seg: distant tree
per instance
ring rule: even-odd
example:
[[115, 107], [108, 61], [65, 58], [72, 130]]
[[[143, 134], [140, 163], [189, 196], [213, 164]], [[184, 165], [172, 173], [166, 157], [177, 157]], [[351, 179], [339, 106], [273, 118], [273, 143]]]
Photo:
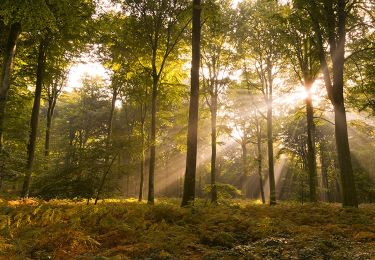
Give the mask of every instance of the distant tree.
[[211, 117], [211, 203], [217, 203], [217, 194], [215, 185], [216, 171], [217, 137], [217, 115], [219, 107], [220, 97], [226, 90], [230, 81], [230, 73], [235, 64], [234, 57], [233, 44], [231, 44], [231, 36], [233, 36], [233, 21], [234, 15], [230, 6], [231, 2], [220, 0], [222, 1], [214, 1], [210, 6], [206, 6], [207, 17], [202, 28], [202, 43], [201, 52], [202, 62], [201, 66], [202, 74], [202, 91], [205, 95], [207, 105], [209, 106]]
[[315, 134], [313, 98], [312, 87], [317, 77], [320, 70], [320, 67], [318, 51], [314, 43], [314, 36], [310, 25], [308, 25], [309, 20], [305, 18], [303, 13], [295, 11], [288, 17], [287, 24], [287, 32], [286, 34], [288, 46], [287, 55], [291, 63], [293, 70], [296, 75], [298, 80], [304, 87], [307, 94], [305, 99], [307, 128], [307, 167], [309, 174], [309, 198], [311, 202], [317, 202], [317, 196], [316, 188], [317, 184], [317, 174], [315, 140]]
[[[233, 105], [226, 110], [231, 111], [229, 116], [228, 116], [230, 124], [232, 125], [229, 129], [229, 136], [237, 143], [241, 146], [242, 154], [242, 176], [241, 180], [242, 190], [246, 196], [248, 189], [248, 185], [247, 181], [250, 168], [248, 150], [248, 145], [252, 144], [256, 146], [256, 151], [257, 173], [259, 180], [259, 186], [262, 202], [265, 203], [265, 199], [262, 170], [263, 164], [263, 160], [262, 143], [264, 142], [264, 138], [262, 129], [264, 128], [264, 119], [260, 111], [260, 105], [254, 97], [248, 97], [249, 95], [248, 91], [239, 91], [236, 96], [239, 96], [238, 100], [236, 99]], [[251, 102], [247, 102], [250, 98]]]
[[274, 170], [273, 133], [272, 127], [273, 113], [272, 105], [273, 101], [274, 81], [281, 68], [281, 46], [277, 43], [281, 40], [282, 24], [278, 17], [281, 11], [280, 7], [275, 1], [263, 0], [259, 0], [255, 2], [249, 1], [241, 2], [239, 6], [239, 27], [237, 31], [238, 35], [240, 53], [243, 55], [245, 64], [244, 72], [247, 73], [248, 70], [254, 69], [258, 78], [257, 83], [249, 82], [252, 86], [258, 89], [262, 94], [267, 105], [267, 129], [268, 151], [268, 165], [270, 189], [270, 205], [276, 205], [276, 194]]
[[176, 52], [178, 45], [181, 41], [189, 22], [184, 19], [187, 6], [187, 1], [181, 1], [161, 0], [153, 1], [149, 0], [145, 1], [135, 1], [125, 0], [122, 6], [124, 13], [128, 14], [128, 25], [129, 31], [133, 34], [132, 41], [132, 54], [137, 57], [142, 66], [149, 69], [152, 79], [151, 104], [151, 124], [150, 147], [149, 172], [148, 204], [154, 204], [154, 182], [156, 153], [156, 129], [157, 103], [158, 89], [161, 77], [166, 65], [169, 60]]

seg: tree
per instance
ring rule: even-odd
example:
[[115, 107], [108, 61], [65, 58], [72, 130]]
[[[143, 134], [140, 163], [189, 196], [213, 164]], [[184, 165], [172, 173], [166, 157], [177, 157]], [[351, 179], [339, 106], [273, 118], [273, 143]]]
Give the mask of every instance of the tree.
[[131, 53], [136, 56], [143, 67], [149, 69], [152, 80], [151, 101], [151, 127], [150, 144], [149, 177], [148, 204], [154, 204], [154, 182], [156, 155], [156, 127], [158, 87], [167, 62], [175, 52], [189, 23], [185, 21], [184, 16], [187, 5], [185, 1], [160, 0], [156, 1], [147, 0], [143, 1], [138, 1], [126, 0], [123, 4], [123, 9], [126, 14], [129, 14], [128, 21], [129, 29], [134, 36], [132, 39], [132, 46]]
[[32, 172], [34, 160], [36, 143], [38, 123], [39, 115], [40, 103], [42, 91], [42, 87], [46, 60], [46, 50], [48, 42], [47, 39], [42, 39], [39, 44], [38, 57], [37, 63], [36, 82], [34, 102], [32, 110], [30, 125], [30, 132], [29, 141], [27, 149], [27, 159], [26, 172], [21, 194], [21, 198], [27, 198], [29, 195], [29, 191]]
[[290, 16], [288, 20], [287, 36], [288, 46], [287, 54], [291, 62], [291, 64], [299, 82], [303, 85], [307, 94], [305, 99], [307, 128], [307, 166], [309, 173], [309, 197], [311, 202], [317, 202], [317, 196], [316, 187], [317, 185], [317, 174], [315, 144], [314, 109], [312, 99], [313, 95], [312, 90], [313, 85], [318, 75], [320, 69], [319, 62], [319, 57], [317, 49], [314, 44], [314, 36], [311, 30], [311, 26], [308, 25], [309, 21], [303, 17], [303, 14], [295, 11]]
[[[240, 14], [239, 21], [238, 38], [241, 42], [240, 47], [240, 52], [245, 57], [244, 61], [245, 65], [244, 72], [247, 73], [249, 66], [255, 70], [258, 78], [258, 82], [249, 82], [250, 85], [258, 89], [262, 94], [267, 105], [267, 134], [268, 156], [268, 165], [270, 189], [270, 205], [275, 205], [276, 201], [275, 178], [274, 173], [273, 128], [273, 108], [272, 110], [273, 99], [274, 81], [281, 68], [281, 51], [278, 43], [280, 39], [281, 30], [280, 26], [282, 25], [278, 17], [281, 10], [279, 6], [275, 1], [264, 0], [260, 0], [253, 3], [250, 1], [242, 2], [240, 6]], [[249, 56], [244, 55], [249, 52]]]
[[1, 86], [0, 91], [0, 149], [2, 152], [3, 146], [3, 128], [5, 112], [6, 101], [10, 84], [10, 77], [11, 79], [13, 60], [15, 55], [17, 42], [21, 31], [21, 27], [19, 23], [15, 23], [10, 26], [9, 34], [2, 60], [3, 62], [1, 70], [0, 79]]
[[96, 205], [98, 201], [107, 177], [116, 158], [118, 154], [114, 155], [112, 159], [108, 165], [109, 159], [110, 148], [111, 149], [113, 149], [112, 144], [113, 125], [114, 121], [114, 115], [116, 106], [116, 102], [122, 86], [122, 82], [120, 81], [116, 78], [116, 74], [114, 74], [112, 78], [111, 89], [112, 93], [111, 94], [111, 101], [110, 112], [108, 117], [106, 143], [106, 147], [105, 164], [108, 168], [104, 173], [102, 176], [100, 184], [97, 193], [94, 204]]
[[197, 141], [198, 119], [199, 95], [199, 79], [200, 57], [201, 28], [201, 0], [193, 0], [192, 25], [192, 48], [191, 87], [190, 94], [189, 117], [188, 125], [187, 144], [186, 166], [183, 195], [181, 206], [183, 207], [188, 205], [194, 201], [195, 197], [196, 166], [197, 156]]
[[[259, 180], [259, 188], [262, 201], [265, 204], [265, 197], [263, 185], [263, 173], [262, 175], [263, 159], [262, 145], [264, 138], [262, 130], [264, 126], [263, 122], [264, 119], [260, 111], [260, 102], [253, 96], [249, 95], [248, 91], [239, 91], [236, 96], [238, 96], [231, 107], [226, 109], [232, 111], [230, 116], [228, 115], [230, 124], [229, 134], [232, 139], [241, 146], [242, 154], [241, 153], [242, 169], [241, 188], [245, 195], [249, 191], [247, 182], [250, 168], [248, 152], [248, 145], [251, 144], [255, 145], [257, 168], [257, 173]], [[245, 96], [245, 98], [241, 98], [241, 96]], [[248, 100], [252, 100], [249, 103]]]
[[364, 111], [372, 115], [375, 115], [375, 93], [373, 90], [375, 75], [375, 62], [373, 58], [375, 55], [375, 34], [374, 30], [375, 26], [375, 22], [373, 19], [372, 23], [365, 28], [363, 28], [364, 34], [362, 37], [358, 37], [357, 39], [350, 43], [351, 54], [346, 57], [347, 65], [345, 78], [348, 83], [348, 87], [346, 92], [348, 103], [357, 110], [361, 112]]
[[[67, 31], [69, 32], [73, 27], [78, 32], [83, 33], [87, 19], [90, 18], [94, 11], [94, 7], [92, 3], [88, 2], [81, 2], [66, 0], [65, 4], [53, 3], [49, 5], [45, 3], [48, 7], [50, 11], [54, 16], [56, 21], [59, 21], [54, 29], [55, 30], [49, 29], [40, 31], [35, 38], [38, 45], [37, 65], [34, 102], [30, 122], [30, 133], [27, 150], [27, 155], [26, 172], [21, 195], [22, 199], [28, 197], [32, 172], [33, 168], [35, 153], [39, 116], [40, 104], [42, 93], [42, 89], [45, 78], [46, 70], [47, 55], [53, 53], [54, 45], [58, 42], [64, 45], [64, 41], [70, 44], [74, 44], [73, 40], [77, 40], [83, 34], [67, 34], [74, 37], [65, 37], [68, 35], [63, 33]], [[73, 17], [75, 19], [69, 19]]]
[[[358, 207], [358, 203], [355, 185], [349, 145], [347, 123], [344, 96], [344, 72], [345, 58], [346, 38], [348, 29], [347, 23], [356, 8], [360, 3], [356, 1], [334, 0], [324, 1], [314, 0], [309, 2], [300, 1], [296, 1], [297, 7], [305, 9], [308, 13], [312, 23], [312, 27], [316, 36], [316, 42], [319, 53], [319, 57], [328, 96], [334, 108], [335, 120], [335, 134], [339, 168], [342, 186], [343, 202], [343, 206], [352, 207]], [[326, 41], [329, 46], [329, 54], [326, 53], [325, 46]], [[328, 65], [332, 63], [332, 68]]]
[[46, 82], [46, 95], [48, 107], [47, 106], [46, 125], [45, 136], [44, 155], [49, 157], [50, 151], [50, 138], [51, 134], [52, 122], [53, 117], [57, 101], [62, 91], [67, 79], [67, 73], [64, 68], [58, 68], [55, 73], [47, 72], [51, 77], [49, 82]]
[[212, 3], [209, 9], [205, 23], [202, 29], [202, 43], [201, 52], [202, 62], [201, 66], [202, 71], [202, 90], [206, 95], [206, 102], [209, 107], [211, 116], [211, 203], [217, 203], [217, 193], [215, 181], [216, 175], [217, 132], [217, 124], [218, 102], [220, 102], [220, 96], [224, 94], [230, 81], [229, 74], [233, 68], [234, 62], [233, 57], [234, 53], [230, 41], [231, 34], [233, 30], [231, 22], [234, 16], [231, 10], [229, 1], [218, 1]]

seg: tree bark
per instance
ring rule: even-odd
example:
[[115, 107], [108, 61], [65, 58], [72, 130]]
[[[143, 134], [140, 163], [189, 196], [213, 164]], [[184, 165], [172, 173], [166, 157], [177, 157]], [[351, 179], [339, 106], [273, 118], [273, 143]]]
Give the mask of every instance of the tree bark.
[[247, 187], [248, 169], [248, 162], [247, 158], [248, 156], [246, 142], [247, 140], [243, 139], [241, 144], [242, 154], [242, 171], [241, 186], [241, 190], [243, 193], [246, 198], [247, 196]]
[[257, 145], [258, 159], [258, 172], [260, 189], [261, 195], [262, 203], [265, 204], [265, 197], [263, 184], [262, 169], [262, 158], [261, 143], [262, 139], [261, 141], [262, 134], [260, 126], [258, 120], [256, 124], [257, 136]]
[[154, 69], [153, 76], [152, 101], [151, 99], [151, 134], [150, 139], [151, 137], [150, 152], [149, 174], [149, 180], [148, 187], [149, 185], [148, 194], [148, 204], [154, 205], [154, 176], [155, 172], [156, 150], [156, 108], [157, 96], [157, 92], [159, 77], [157, 76], [156, 69]]
[[49, 156], [50, 152], [49, 148], [50, 146], [50, 133], [51, 129], [52, 121], [53, 116], [55, 107], [56, 106], [57, 96], [55, 96], [51, 99], [53, 100], [48, 100], [47, 119], [46, 125], [45, 142], [45, 156]]
[[270, 196], [270, 204], [271, 206], [276, 204], [276, 200], [275, 181], [274, 169], [273, 148], [273, 138], [272, 127], [273, 129], [272, 122], [272, 97], [271, 97], [268, 103], [267, 114], [267, 135], [268, 155], [269, 176]]
[[185, 175], [183, 195], [181, 206], [185, 206], [194, 201], [195, 197], [196, 162], [197, 160], [197, 142], [198, 120], [199, 96], [199, 78], [200, 56], [201, 23], [201, 0], [193, 0], [192, 39], [192, 57], [191, 80], [190, 105], [189, 106], [189, 120], [188, 125], [187, 146], [186, 169]]
[[141, 149], [142, 149], [141, 153], [140, 170], [140, 177], [139, 194], [138, 201], [141, 202], [143, 198], [144, 177], [144, 167], [145, 161], [144, 154], [145, 156], [144, 149], [144, 120], [142, 121], [141, 132], [141, 139], [142, 137], [141, 144]]
[[348, 137], [347, 124], [346, 117], [345, 108], [343, 103], [334, 105], [335, 117], [335, 127], [336, 143], [338, 158], [338, 162], [340, 170], [340, 177], [341, 181], [342, 191], [343, 206], [354, 207], [358, 207], [358, 203], [356, 194], [356, 190], [354, 180], [354, 176], [352, 166], [350, 151]]
[[328, 173], [328, 164], [329, 164], [326, 157], [325, 150], [326, 148], [322, 141], [320, 144], [320, 154], [321, 168], [323, 195], [323, 200], [327, 202], [327, 201], [331, 201], [329, 194], [329, 190]]
[[310, 14], [317, 38], [318, 47], [321, 65], [328, 95], [334, 107], [335, 117], [335, 130], [336, 144], [340, 173], [342, 188], [342, 203], [344, 207], [358, 207], [358, 203], [350, 152], [347, 128], [346, 114], [343, 95], [344, 89], [344, 81], [343, 77], [344, 73], [346, 34], [346, 21], [349, 10], [347, 10], [347, 4], [345, 0], [338, 0], [335, 7], [338, 12], [334, 12], [333, 1], [325, 1], [324, 7], [326, 18], [326, 22], [330, 52], [332, 63], [332, 70], [333, 80], [331, 83], [331, 78], [330, 71], [327, 65], [326, 54], [324, 50], [323, 35], [322, 31], [320, 27], [319, 20], [315, 15], [319, 9], [315, 2], [311, 0], [311, 9]]
[[10, 85], [13, 64], [13, 60], [15, 55], [17, 42], [19, 35], [21, 31], [21, 26], [17, 23], [10, 26], [10, 30], [7, 42], [3, 56], [3, 62], [0, 74], [0, 189], [1, 191], [4, 175], [5, 161], [5, 157], [3, 149], [4, 149], [3, 144], [3, 138], [5, 115], [6, 102]]
[[211, 97], [211, 148], [212, 152], [211, 157], [211, 203], [217, 204], [217, 197], [216, 176], [216, 168], [217, 146], [217, 96], [216, 94], [212, 94]]
[[26, 172], [24, 180], [23, 185], [21, 196], [23, 198], [27, 198], [29, 195], [30, 184], [33, 167], [35, 153], [37, 134], [40, 105], [40, 101], [45, 70], [46, 56], [46, 39], [42, 39], [39, 46], [36, 79], [36, 84], [34, 100], [30, 124], [30, 135], [27, 150], [28, 157], [27, 158]]
[[315, 141], [315, 133], [314, 135], [315, 130], [314, 119], [314, 114], [312, 100], [312, 96], [309, 90], [311, 89], [311, 85], [306, 85], [305, 87], [309, 94], [305, 101], [306, 103], [307, 130], [307, 147], [308, 149], [307, 154], [309, 177], [309, 196], [310, 202], [316, 202], [317, 200], [316, 188], [317, 184], [317, 173], [316, 164]]
[[10, 88], [10, 83], [14, 58], [16, 51], [17, 42], [21, 31], [21, 25], [18, 23], [16, 23], [11, 25], [9, 34], [6, 46], [3, 57], [3, 62], [0, 77], [0, 85], [1, 83], [0, 90], [0, 153], [3, 149], [3, 132], [6, 102], [9, 88]]

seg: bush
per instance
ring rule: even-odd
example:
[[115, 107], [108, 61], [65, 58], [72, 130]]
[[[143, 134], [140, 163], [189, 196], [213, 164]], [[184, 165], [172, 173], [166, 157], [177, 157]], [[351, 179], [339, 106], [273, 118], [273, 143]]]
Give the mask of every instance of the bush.
[[[217, 191], [218, 199], [229, 199], [238, 198], [242, 197], [242, 192], [232, 185], [228, 184], [217, 183], [216, 186]], [[206, 196], [209, 196], [211, 192], [211, 185], [206, 185], [204, 188], [204, 192]]]

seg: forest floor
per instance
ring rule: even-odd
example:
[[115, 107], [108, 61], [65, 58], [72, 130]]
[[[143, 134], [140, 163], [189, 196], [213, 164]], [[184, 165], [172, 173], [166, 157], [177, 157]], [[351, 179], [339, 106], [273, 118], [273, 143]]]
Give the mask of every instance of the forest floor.
[[55, 200], [47, 202], [29, 199], [25, 201], [16, 200], [12, 201], [0, 200], [0, 259], [375, 259], [375, 205], [363, 205], [358, 209], [344, 209], [338, 204], [301, 205], [296, 203], [284, 202], [272, 207], [253, 201], [232, 200], [217, 206], [206, 205], [204, 201], [198, 201], [193, 208], [179, 208], [179, 200], [158, 200], [154, 206], [130, 200], [107, 200], [96, 205], [87, 205], [83, 202], [64, 200]]

